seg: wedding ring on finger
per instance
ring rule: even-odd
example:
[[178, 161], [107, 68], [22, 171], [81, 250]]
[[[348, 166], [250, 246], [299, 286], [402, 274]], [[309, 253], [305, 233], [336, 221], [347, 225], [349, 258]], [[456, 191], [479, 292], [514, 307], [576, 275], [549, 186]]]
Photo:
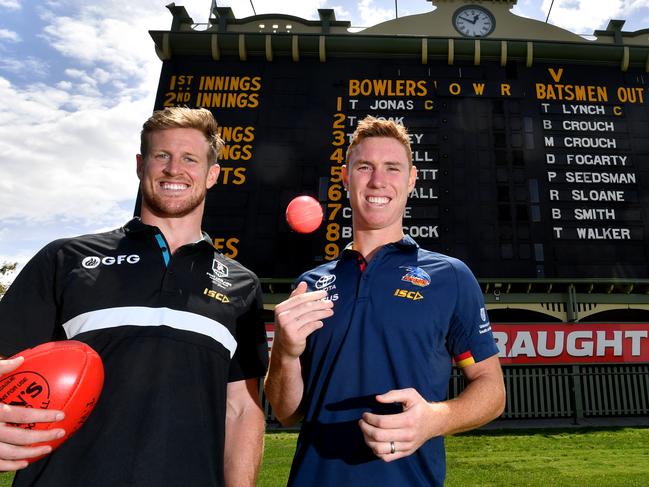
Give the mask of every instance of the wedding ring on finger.
[[390, 454], [394, 454], [396, 451], [396, 449], [394, 441], [391, 441], [390, 444]]

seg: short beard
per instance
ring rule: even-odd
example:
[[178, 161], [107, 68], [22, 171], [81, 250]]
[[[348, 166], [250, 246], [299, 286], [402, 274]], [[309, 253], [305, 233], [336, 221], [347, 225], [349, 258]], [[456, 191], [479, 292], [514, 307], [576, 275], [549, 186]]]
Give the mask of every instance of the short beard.
[[198, 208], [204, 202], [205, 194], [196, 196], [197, 197], [179, 204], [168, 204], [166, 203], [155, 195], [152, 196], [143, 191], [142, 194], [142, 203], [151, 213], [160, 218], [181, 218], [186, 216]]

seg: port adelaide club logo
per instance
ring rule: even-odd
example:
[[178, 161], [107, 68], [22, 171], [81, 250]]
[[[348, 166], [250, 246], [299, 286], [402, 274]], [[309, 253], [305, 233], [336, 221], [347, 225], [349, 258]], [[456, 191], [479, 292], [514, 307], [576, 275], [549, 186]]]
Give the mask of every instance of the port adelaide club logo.
[[229, 271], [228, 267], [221, 262], [215, 257], [213, 260], [211, 272], [208, 272], [207, 275], [215, 286], [217, 286], [222, 289], [227, 289], [231, 287], [232, 283], [228, 279], [229, 275]]

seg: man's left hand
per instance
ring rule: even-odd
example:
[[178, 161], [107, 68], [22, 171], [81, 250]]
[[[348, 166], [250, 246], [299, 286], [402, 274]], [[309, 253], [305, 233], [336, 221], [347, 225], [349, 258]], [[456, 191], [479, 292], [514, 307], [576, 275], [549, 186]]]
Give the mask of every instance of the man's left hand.
[[403, 407], [403, 413], [388, 415], [379, 415], [365, 412], [359, 422], [365, 442], [375, 455], [387, 463], [413, 454], [420, 446], [431, 438], [438, 435], [443, 431], [449, 412], [445, 403], [429, 403], [414, 389], [393, 390], [381, 395], [376, 396], [377, 401], [383, 403], [401, 403]]

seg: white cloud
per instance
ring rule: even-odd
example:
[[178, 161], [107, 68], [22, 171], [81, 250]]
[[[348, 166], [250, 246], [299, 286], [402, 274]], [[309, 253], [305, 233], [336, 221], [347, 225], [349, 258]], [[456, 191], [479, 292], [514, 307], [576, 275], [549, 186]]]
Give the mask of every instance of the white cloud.
[[[266, 13], [283, 13], [307, 19], [318, 19], [318, 9], [323, 8], [328, 8], [326, 0], [303, 0], [296, 2], [293, 0], [254, 0], [255, 11], [259, 15]], [[241, 1], [219, 2], [219, 6], [230, 6], [237, 18], [241, 18], [253, 15], [253, 11], [249, 1]]]
[[20, 76], [31, 78], [43, 78], [49, 71], [49, 66], [46, 61], [30, 56], [25, 58], [0, 57], [0, 71], [5, 71]]
[[[44, 11], [44, 37], [63, 57], [63, 75], [67, 78], [18, 86], [0, 77], [0, 97], [13, 102], [0, 107], [0, 157], [3, 161], [3, 177], [0, 183], [0, 218], [4, 226], [17, 222], [52, 222], [58, 220], [86, 224], [113, 226], [117, 216], [121, 221], [132, 209], [132, 203], [125, 204], [131, 210], [126, 212], [120, 202], [134, 201], [137, 190], [134, 157], [138, 150], [140, 125], [152, 110], [160, 65], [147, 29], [168, 27], [172, 18], [163, 6], [149, 6], [148, 10], [131, 6], [131, 2], [109, 1], [95, 7], [82, 2], [65, 16]], [[45, 69], [42, 61], [1, 60], [0, 67], [11, 71]], [[110, 95], [99, 90], [99, 86], [110, 85]]]
[[155, 58], [153, 51], [153, 43], [145, 29], [133, 26], [124, 21], [107, 18], [102, 19], [92, 18], [73, 19], [69, 17], [56, 18], [53, 23], [44, 29], [45, 35], [52, 46], [64, 56], [79, 61], [82, 65], [91, 66], [100, 65], [105, 66], [118, 78], [136, 77], [142, 74], [142, 68], [148, 67]]
[[19, 10], [21, 7], [19, 0], [0, 0], [0, 8], [5, 8], [11, 10]]
[[4, 29], [0, 28], [0, 40], [6, 40], [12, 42], [20, 42], [21, 38], [17, 32], [6, 29]]
[[[111, 219], [119, 201], [133, 199], [137, 186], [137, 180], [134, 173], [134, 156], [138, 148], [138, 134], [142, 122], [140, 114], [150, 111], [151, 99], [119, 103], [108, 109], [98, 102], [54, 88], [42, 87], [40, 92], [17, 92], [5, 81], [0, 86], [0, 96], [10, 96], [14, 102], [11, 107], [12, 115], [0, 111], [0, 157], [3, 161], [3, 178], [0, 184], [0, 221], [51, 221], [57, 218], [75, 219], [86, 222], [100, 222]], [[78, 106], [80, 110], [66, 113], [61, 107], [67, 104]]]
[[368, 27], [394, 18], [395, 13], [394, 9], [380, 8], [377, 6], [375, 0], [360, 0], [357, 5], [357, 9], [360, 15], [360, 26], [364, 27]]
[[[623, 0], [611, 0], [594, 2], [591, 0], [570, 0], [562, 2], [555, 2], [550, 12], [549, 22], [553, 24], [576, 33], [590, 35], [594, 30], [605, 28], [610, 19], [619, 17], [621, 14], [628, 15], [629, 13], [628, 8]], [[551, 5], [551, 0], [543, 0], [542, 8], [546, 15]]]

